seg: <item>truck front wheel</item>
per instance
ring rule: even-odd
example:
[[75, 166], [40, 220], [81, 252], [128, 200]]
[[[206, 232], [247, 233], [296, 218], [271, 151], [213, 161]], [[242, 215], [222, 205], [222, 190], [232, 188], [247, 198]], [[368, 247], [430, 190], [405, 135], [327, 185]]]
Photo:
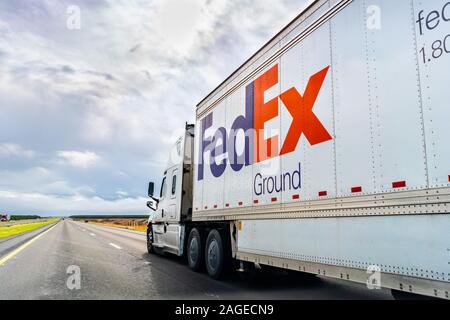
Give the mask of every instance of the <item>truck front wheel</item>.
[[217, 230], [212, 229], [209, 234], [206, 242], [205, 255], [206, 268], [208, 273], [211, 278], [215, 279], [219, 279], [223, 275], [226, 268], [227, 263], [228, 259], [228, 251], [226, 245], [222, 236]]
[[202, 238], [198, 229], [193, 228], [189, 235], [187, 246], [187, 258], [190, 269], [197, 272], [201, 269], [203, 261], [203, 254], [204, 250], [203, 245]]

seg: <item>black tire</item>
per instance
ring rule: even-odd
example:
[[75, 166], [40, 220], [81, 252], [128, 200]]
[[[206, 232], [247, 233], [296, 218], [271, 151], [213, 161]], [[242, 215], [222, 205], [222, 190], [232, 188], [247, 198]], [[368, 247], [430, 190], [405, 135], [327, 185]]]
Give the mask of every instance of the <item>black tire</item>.
[[152, 227], [150, 224], [147, 228], [147, 250], [149, 254], [155, 253], [153, 245], [153, 234]]
[[229, 263], [229, 252], [228, 247], [223, 236], [216, 229], [212, 229], [207, 238], [205, 249], [205, 263], [207, 271], [210, 277], [214, 279], [220, 279], [224, 275], [226, 270]]
[[187, 254], [186, 252], [188, 264], [190, 269], [198, 273], [202, 268], [204, 260], [203, 258], [204, 252], [204, 243], [203, 238], [200, 233], [198, 229], [193, 228], [190, 232], [187, 244]]

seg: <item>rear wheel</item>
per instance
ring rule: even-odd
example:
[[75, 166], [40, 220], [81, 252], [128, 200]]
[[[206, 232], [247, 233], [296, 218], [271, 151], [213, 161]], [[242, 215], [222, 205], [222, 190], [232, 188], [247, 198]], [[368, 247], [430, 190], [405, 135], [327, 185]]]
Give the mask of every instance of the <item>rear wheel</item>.
[[152, 227], [150, 224], [147, 228], [147, 250], [149, 254], [154, 253], [153, 240], [153, 232]]
[[198, 229], [193, 228], [189, 235], [187, 246], [187, 258], [190, 269], [197, 272], [201, 269], [203, 261], [203, 257], [204, 247], [200, 233]]
[[214, 279], [218, 279], [223, 276], [226, 270], [229, 260], [229, 256], [227, 248], [227, 244], [221, 234], [217, 230], [212, 229], [209, 234], [206, 243], [205, 258], [206, 268], [208, 273], [210, 277]]

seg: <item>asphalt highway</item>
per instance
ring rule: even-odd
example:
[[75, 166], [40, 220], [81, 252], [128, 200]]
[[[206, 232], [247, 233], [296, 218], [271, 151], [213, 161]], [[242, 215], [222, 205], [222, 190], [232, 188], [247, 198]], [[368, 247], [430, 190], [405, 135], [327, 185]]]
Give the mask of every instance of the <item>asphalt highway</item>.
[[393, 299], [388, 290], [368, 290], [364, 285], [354, 284], [339, 280], [333, 280], [317, 277], [294, 277], [290, 275], [268, 272], [260, 274], [256, 280], [244, 281], [234, 274], [223, 281], [212, 280], [205, 273], [195, 273], [189, 270], [183, 259], [170, 256], [149, 255], [146, 251], [146, 239], [145, 234], [126, 230], [87, 224], [70, 220], [64, 220], [54, 225], [0, 242], [0, 299], [267, 299]]

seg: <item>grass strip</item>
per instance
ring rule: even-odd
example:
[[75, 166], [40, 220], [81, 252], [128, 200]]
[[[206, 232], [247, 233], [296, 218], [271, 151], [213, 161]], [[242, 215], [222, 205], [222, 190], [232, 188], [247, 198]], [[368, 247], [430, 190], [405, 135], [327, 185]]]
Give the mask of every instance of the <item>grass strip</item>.
[[30, 231], [55, 223], [60, 220], [57, 218], [53, 218], [55, 219], [50, 219], [48, 220], [30, 223], [27, 223], [9, 226], [0, 226], [0, 239], [9, 237], [21, 234]]

